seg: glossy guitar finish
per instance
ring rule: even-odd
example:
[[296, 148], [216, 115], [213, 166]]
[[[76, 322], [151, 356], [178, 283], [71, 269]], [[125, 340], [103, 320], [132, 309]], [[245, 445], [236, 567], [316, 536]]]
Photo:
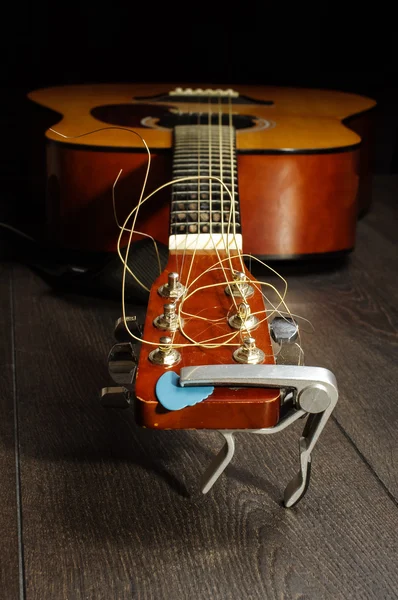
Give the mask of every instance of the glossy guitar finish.
[[[376, 105], [372, 99], [342, 92], [236, 85], [239, 97], [233, 105], [233, 114], [247, 120], [244, 128], [237, 127], [236, 140], [242, 231], [244, 235], [244, 251], [259, 256], [287, 258], [345, 251], [354, 248], [357, 213], [369, 206], [370, 148], [369, 129], [371, 108]], [[47, 130], [47, 176], [49, 233], [57, 243], [67, 248], [114, 251], [118, 231], [114, 223], [111, 195], [112, 186], [120, 169], [125, 170], [116, 191], [118, 210], [121, 219], [137, 201], [144, 176], [147, 158], [139, 139], [125, 131], [113, 129], [69, 141]], [[45, 116], [63, 135], [76, 136], [103, 127], [129, 126], [144, 137], [152, 153], [153, 164], [147, 191], [151, 191], [171, 178], [171, 154], [173, 135], [169, 119], [179, 113], [204, 112], [203, 104], [167, 95], [176, 86], [164, 84], [70, 86], [33, 91], [28, 97], [52, 112]], [[143, 207], [136, 228], [167, 244], [170, 193], [168, 188]], [[205, 88], [226, 87], [201, 85]], [[227, 107], [222, 105], [224, 115]]]
[[[215, 388], [213, 394], [203, 402], [177, 411], [169, 411], [162, 407], [156, 396], [155, 387], [159, 378], [165, 371], [164, 366], [154, 365], [148, 360], [148, 355], [155, 347], [143, 344], [141, 348], [135, 390], [136, 400], [136, 416], [138, 423], [147, 427], [162, 429], [226, 429], [272, 427], [279, 421], [280, 394], [278, 390], [259, 388], [245, 389]], [[195, 255], [190, 277], [191, 283], [197, 279], [190, 292], [199, 289], [184, 304], [184, 310], [191, 314], [219, 321], [214, 324], [192, 317], [184, 317], [184, 328], [189, 337], [201, 342], [224, 334], [233, 334], [235, 330], [229, 327], [226, 316], [234, 312], [234, 304], [230, 297], [225, 294], [225, 279], [221, 269], [204, 272], [209, 268], [218, 266], [215, 252], [198, 251]], [[167, 301], [158, 294], [159, 286], [167, 282], [167, 273], [172, 272], [180, 272], [182, 281], [186, 280], [193, 256], [193, 252], [171, 251], [168, 264], [164, 272], [153, 284], [149, 298], [143, 338], [151, 342], [158, 343], [160, 337], [165, 334], [154, 327], [153, 320], [163, 312], [163, 305]], [[179, 349], [181, 356], [181, 362], [170, 368], [178, 374], [183, 366], [233, 363], [232, 353], [236, 346], [226, 346], [210, 349], [189, 345]], [[252, 332], [259, 346], [266, 355], [265, 364], [274, 364], [274, 357], [268, 330], [268, 321], [264, 321]], [[249, 301], [252, 313], [263, 311], [259, 318], [264, 319], [265, 311], [263, 296], [257, 289]], [[188, 340], [177, 331], [173, 344], [188, 344]], [[241, 262], [236, 258], [232, 258], [233, 269], [241, 270]], [[205, 290], [197, 288], [218, 283], [222, 285]], [[239, 345], [241, 338], [239, 333], [232, 343]], [[226, 253], [221, 251], [220, 256], [224, 258]], [[253, 279], [250, 273], [246, 271], [248, 278]], [[228, 274], [228, 263], [224, 263]]]
[[[334, 375], [325, 369], [303, 366], [297, 325], [287, 312], [279, 312], [279, 307], [287, 308], [280, 294], [275, 306], [267, 302], [280, 317], [268, 328], [268, 319], [274, 315], [266, 313], [262, 286], [268, 283], [255, 281], [243, 262], [242, 206], [238, 186], [237, 153], [237, 135], [249, 123], [248, 135], [257, 127], [256, 133], [264, 132], [266, 119], [246, 119], [243, 114], [234, 114], [235, 105], [251, 105], [252, 100], [232, 90], [217, 91], [218, 113], [211, 108], [212, 90], [178, 90], [172, 95], [175, 102], [188, 98], [190, 104], [196, 95], [208, 101], [208, 111], [196, 109], [182, 115], [182, 121], [173, 125], [173, 161], [168, 244], [169, 258], [166, 268], [151, 286], [138, 364], [130, 339], [113, 347], [108, 361], [109, 371], [117, 386], [102, 389], [101, 398], [105, 405], [119, 405], [122, 397], [129, 405], [133, 397], [137, 422], [142, 426], [157, 429], [199, 429], [218, 430], [226, 442], [203, 475], [201, 489], [206, 494], [232, 459], [235, 447], [234, 432], [243, 431], [264, 435], [279, 432], [300, 418], [308, 416], [299, 444], [299, 470], [284, 490], [285, 507], [294, 506], [304, 496], [309, 484], [312, 451], [337, 401], [338, 393]], [[296, 347], [299, 351], [292, 364], [281, 364], [288, 356], [285, 345]], [[112, 105], [94, 113], [110, 120]], [[165, 127], [174, 117], [160, 115], [159, 126]], [[270, 331], [278, 348], [276, 365]], [[128, 328], [123, 294], [123, 326]], [[160, 95], [154, 102], [163, 102], [168, 96]], [[270, 104], [263, 101], [259, 106], [263, 108]], [[258, 217], [255, 209], [251, 219]], [[135, 230], [131, 224], [131, 237]]]

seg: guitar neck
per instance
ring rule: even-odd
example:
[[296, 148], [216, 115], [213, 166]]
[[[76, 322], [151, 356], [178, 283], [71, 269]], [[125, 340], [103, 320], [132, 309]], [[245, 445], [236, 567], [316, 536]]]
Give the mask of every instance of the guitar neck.
[[[175, 126], [174, 131], [173, 180], [192, 178], [191, 180], [177, 181], [172, 185], [171, 216], [169, 246], [171, 250], [188, 249], [214, 249], [214, 245], [221, 250], [232, 249], [242, 249], [240, 214], [237, 173], [235, 134], [235, 129], [227, 125], [198, 124]], [[223, 181], [223, 185], [217, 179]]]

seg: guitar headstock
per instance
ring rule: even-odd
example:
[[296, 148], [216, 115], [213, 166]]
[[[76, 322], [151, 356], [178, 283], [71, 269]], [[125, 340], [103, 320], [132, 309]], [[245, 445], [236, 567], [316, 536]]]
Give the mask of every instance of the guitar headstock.
[[253, 278], [238, 255], [205, 251], [178, 251], [171, 251], [166, 269], [154, 283], [150, 293], [143, 335], [144, 342], [141, 349], [136, 380], [137, 416], [142, 425], [160, 428], [192, 427], [196, 428], [242, 426], [242, 417], [245, 425], [262, 414], [265, 421], [278, 418], [279, 392], [275, 390], [250, 388], [240, 389], [216, 388], [203, 403], [176, 411], [166, 411], [159, 402], [156, 392], [156, 385], [160, 377], [167, 371], [174, 371], [178, 376], [182, 367], [210, 365], [275, 363], [261, 287]]

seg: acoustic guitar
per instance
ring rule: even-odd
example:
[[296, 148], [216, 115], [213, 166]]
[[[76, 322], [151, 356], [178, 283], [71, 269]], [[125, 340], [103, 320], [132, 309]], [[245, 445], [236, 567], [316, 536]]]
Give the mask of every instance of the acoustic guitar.
[[[295, 364], [276, 364], [285, 345], [294, 344], [299, 332], [284, 303], [284, 291], [266, 303], [262, 283], [253, 278], [244, 261], [245, 257], [264, 254], [286, 256], [346, 250], [352, 246], [357, 214], [359, 135], [341, 123], [342, 118], [371, 108], [371, 100], [325, 92], [323, 104], [315, 93], [255, 88], [172, 88], [164, 86], [105, 86], [56, 88], [32, 93], [30, 97], [64, 116], [47, 134], [49, 193], [54, 230], [65, 245], [90, 249], [113, 250], [126, 244], [122, 292], [122, 316], [114, 331], [118, 341], [109, 354], [109, 371], [117, 387], [103, 389], [102, 402], [111, 404], [115, 397], [133, 401], [138, 424], [151, 429], [212, 429], [222, 433], [227, 443], [206, 475], [203, 490], [208, 491], [233, 456], [235, 430], [264, 434], [277, 432], [302, 417], [308, 416], [300, 445], [300, 471], [285, 489], [285, 506], [296, 504], [308, 488], [312, 450], [338, 399], [334, 375], [323, 368], [303, 366], [300, 352]], [[127, 312], [124, 294], [126, 276], [130, 276], [127, 256], [138, 229], [169, 245], [168, 264], [151, 286], [142, 338], [133, 329], [134, 318]], [[116, 185], [118, 209], [125, 217], [119, 236], [110, 202], [121, 167], [125, 175]], [[156, 169], [144, 202], [142, 186], [148, 164], [148, 154], [142, 153], [146, 143]], [[149, 196], [151, 190], [163, 184], [164, 195]], [[276, 326], [270, 327], [271, 315], [280, 318]], [[138, 358], [134, 342], [142, 342]], [[276, 358], [274, 344], [279, 344], [281, 351]]]
[[[113, 346], [108, 361], [110, 375], [117, 386], [103, 388], [101, 396], [104, 406], [123, 405], [123, 400], [134, 405], [136, 419], [141, 426], [157, 430], [174, 429], [206, 429], [219, 431], [226, 442], [203, 477], [202, 491], [206, 494], [234, 455], [234, 433], [240, 430], [264, 435], [277, 432], [304, 416], [308, 418], [299, 444], [300, 470], [285, 489], [284, 506], [293, 506], [302, 498], [309, 484], [312, 450], [337, 401], [337, 385], [333, 374], [327, 369], [303, 366], [300, 351], [292, 364], [281, 362], [286, 345], [300, 348], [297, 324], [285, 306], [283, 289], [273, 300], [267, 300], [261, 282], [255, 279], [245, 265], [242, 207], [238, 192], [238, 171], [236, 153], [238, 123], [247, 123], [246, 118], [235, 116], [234, 99], [241, 103], [245, 101], [235, 90], [176, 90], [171, 95], [183, 104], [185, 97], [198, 103], [196, 110], [183, 115], [183, 123], [173, 126], [173, 177], [171, 181], [170, 219], [161, 224], [167, 232], [169, 255], [167, 266], [151, 286], [142, 337], [134, 329], [134, 317], [128, 314], [122, 290], [122, 317], [117, 323], [115, 333], [118, 343]], [[124, 228], [130, 229], [125, 256], [121, 255], [124, 266], [123, 285], [128, 274], [128, 256], [142, 207], [150, 203], [150, 196], [145, 204], [142, 193], [137, 208], [133, 205], [125, 219], [119, 238], [119, 245]], [[263, 132], [264, 123], [257, 119], [258, 131], [253, 133], [253, 145], [257, 134]], [[159, 118], [156, 122], [168, 134], [167, 123]], [[134, 348], [140, 340], [141, 346], [138, 358]]]
[[[256, 256], [270, 258], [295, 258], [346, 252], [354, 248], [357, 217], [370, 203], [371, 110], [375, 105], [373, 99], [335, 91], [237, 85], [232, 88], [202, 85], [182, 88], [166, 84], [100, 85], [61, 86], [30, 92], [29, 98], [42, 107], [46, 130], [48, 234], [59, 247], [81, 250], [114, 252], [118, 233], [112, 209], [112, 190], [118, 171], [123, 170], [115, 191], [119, 217], [127, 215], [138, 198], [146, 169], [147, 155], [141, 141], [125, 129], [134, 129], [146, 140], [152, 156], [152, 165], [147, 189], [149, 193], [167, 180], [185, 175], [219, 175], [229, 185], [234, 181], [235, 197], [239, 204], [236, 226], [244, 233], [243, 251]], [[168, 245], [168, 232], [165, 223], [171, 221], [174, 235], [208, 233], [211, 227], [213, 233], [221, 233], [220, 190], [213, 190], [211, 207], [209, 200], [210, 183], [202, 182], [199, 198], [197, 182], [173, 187], [170, 205], [170, 188], [165, 188], [140, 210], [137, 229]], [[223, 136], [215, 135], [210, 151], [197, 139], [201, 126], [230, 127], [234, 138], [233, 159], [223, 149]], [[185, 141], [177, 152], [180, 127], [188, 127]]]

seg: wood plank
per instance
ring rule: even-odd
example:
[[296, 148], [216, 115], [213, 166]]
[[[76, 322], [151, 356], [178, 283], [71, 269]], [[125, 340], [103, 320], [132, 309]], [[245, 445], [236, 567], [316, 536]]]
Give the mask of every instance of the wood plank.
[[[356, 249], [345, 265], [324, 262], [314, 265], [297, 266], [279, 269], [289, 281], [288, 303], [292, 311], [310, 320], [315, 330], [314, 334], [303, 334], [306, 364], [325, 366], [334, 372], [339, 383], [340, 398], [334, 414], [339, 424], [352, 440], [394, 497], [398, 500], [398, 473], [396, 467], [398, 456], [398, 440], [396, 434], [396, 424], [398, 417], [398, 406], [395, 401], [398, 385], [398, 313], [397, 309], [398, 291], [396, 279], [398, 255], [392, 231], [397, 213], [396, 194], [398, 178], [390, 182], [385, 177], [375, 178], [373, 207], [371, 212], [359, 222]], [[310, 329], [304, 321], [303, 330]]]
[[[112, 342], [113, 321], [119, 316], [119, 304], [85, 297], [57, 296], [36, 276], [21, 268], [16, 279], [16, 341], [21, 430], [24, 541], [28, 600], [79, 599], [171, 598], [220, 599], [303, 597], [315, 600], [354, 597], [395, 598], [398, 584], [398, 565], [394, 556], [398, 543], [398, 508], [338, 426], [330, 422], [315, 452], [313, 479], [307, 496], [298, 507], [288, 510], [279, 506], [283, 488], [297, 468], [297, 441], [299, 427], [272, 437], [239, 435], [238, 454], [214, 489], [205, 497], [196, 492], [199, 475], [221, 443], [214, 432], [156, 432], [137, 428], [131, 411], [105, 410], [98, 405], [98, 388], [109, 383], [106, 370], [106, 356]], [[332, 337], [333, 359], [341, 352], [340, 338]], [[369, 377], [368, 364], [357, 363], [363, 378]], [[343, 404], [348, 403], [348, 389], [344, 389]], [[312, 313], [315, 300], [313, 295], [308, 302]], [[337, 286], [325, 279], [331, 290]], [[337, 310], [330, 304], [326, 311]]]
[[0, 266], [0, 391], [0, 467], [1, 473], [0, 496], [0, 588], [2, 597], [12, 600], [19, 597], [19, 570], [17, 508], [14, 415], [13, 380], [13, 353], [11, 333], [12, 329], [11, 292], [11, 269], [7, 266]]

